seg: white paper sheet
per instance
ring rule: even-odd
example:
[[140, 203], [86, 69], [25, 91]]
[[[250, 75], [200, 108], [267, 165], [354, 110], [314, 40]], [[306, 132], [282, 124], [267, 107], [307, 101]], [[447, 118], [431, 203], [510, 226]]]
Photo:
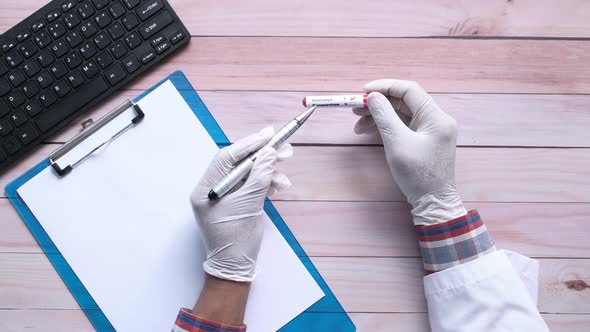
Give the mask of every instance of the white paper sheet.
[[[144, 120], [81, 164], [65, 177], [59, 179], [49, 167], [20, 188], [18, 192], [115, 328], [119, 331], [169, 331], [180, 307], [192, 307], [200, 291], [203, 281], [202, 263], [205, 253], [191, 209], [189, 199], [191, 191], [205, 170], [218, 148], [169, 80], [139, 102], [146, 115]], [[252, 286], [245, 322], [251, 331], [276, 331], [325, 295], [265, 213], [265, 233], [258, 264], [258, 275]], [[115, 130], [127, 124], [134, 114], [130, 109], [97, 134], [107, 137]]]

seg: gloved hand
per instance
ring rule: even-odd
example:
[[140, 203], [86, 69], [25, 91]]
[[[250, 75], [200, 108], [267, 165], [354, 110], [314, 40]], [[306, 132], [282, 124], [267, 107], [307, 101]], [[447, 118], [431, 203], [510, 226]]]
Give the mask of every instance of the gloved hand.
[[357, 108], [352, 111], [361, 117], [355, 126], [355, 133], [367, 133], [376, 126], [383, 141], [387, 162], [395, 180], [413, 208], [412, 213], [415, 225], [428, 225], [447, 221], [463, 215], [467, 213], [459, 196], [455, 183], [455, 156], [457, 129], [456, 121], [440, 109], [431, 97], [416, 82], [390, 79], [372, 81], [364, 86], [364, 91], [368, 94], [368, 108]]
[[192, 207], [203, 236], [207, 252], [207, 257], [203, 265], [205, 272], [218, 278], [242, 282], [251, 282], [255, 275], [257, 258], [262, 240], [264, 225], [262, 221], [263, 206], [265, 198], [270, 191], [287, 189], [291, 184], [284, 174], [274, 171], [275, 162], [292, 156], [292, 147], [288, 144], [284, 144], [276, 151], [271, 148], [265, 148], [261, 156], [257, 158], [249, 175], [242, 186], [215, 201], [209, 201], [208, 196], [208, 191], [233, 169], [234, 165], [253, 152], [264, 146], [274, 135], [273, 127], [268, 127], [257, 133], [250, 135], [230, 146], [220, 150], [213, 160], [197, 186], [191, 196]]

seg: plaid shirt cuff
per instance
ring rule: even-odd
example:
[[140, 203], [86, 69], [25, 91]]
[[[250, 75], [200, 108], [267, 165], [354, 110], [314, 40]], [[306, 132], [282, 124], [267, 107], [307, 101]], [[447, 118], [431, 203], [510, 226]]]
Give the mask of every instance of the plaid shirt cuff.
[[231, 326], [209, 321], [201, 318], [193, 314], [187, 308], [181, 308], [176, 320], [174, 328], [173, 327], [172, 332], [227, 332], [246, 331], [246, 326]]
[[481, 218], [475, 209], [465, 215], [446, 222], [433, 225], [423, 226], [416, 226], [424, 267], [428, 275], [429, 274], [453, 267], [472, 260], [492, 252], [496, 250], [493, 242]]

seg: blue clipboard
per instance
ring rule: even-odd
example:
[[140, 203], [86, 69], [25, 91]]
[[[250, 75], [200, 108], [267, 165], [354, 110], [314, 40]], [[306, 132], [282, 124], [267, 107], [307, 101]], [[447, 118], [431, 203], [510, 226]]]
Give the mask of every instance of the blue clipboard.
[[[42, 249], [49, 259], [97, 331], [116, 331], [112, 325], [56, 247], [36, 218], [18, 194], [17, 190], [35, 176], [50, 165], [49, 159], [45, 159], [6, 186], [5, 193]], [[278, 331], [284, 332], [317, 331], [332, 331], [351, 332], [357, 329], [307, 255], [270, 201], [266, 199], [264, 206], [265, 211], [323, 291], [325, 296]], [[140, 100], [163, 83], [170, 80], [219, 147], [228, 146], [230, 142], [186, 77], [181, 71], [177, 71], [166, 78], [134, 99], [135, 103]]]

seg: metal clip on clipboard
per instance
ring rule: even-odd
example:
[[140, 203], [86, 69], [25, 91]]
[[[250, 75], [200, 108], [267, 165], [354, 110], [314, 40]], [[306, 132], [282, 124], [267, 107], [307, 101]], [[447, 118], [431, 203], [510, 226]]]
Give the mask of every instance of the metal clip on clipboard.
[[[75, 167], [85, 160], [99, 149], [114, 140], [130, 128], [142, 121], [145, 116], [140, 107], [131, 100], [127, 100], [112, 111], [95, 122], [91, 119], [87, 120], [82, 123], [82, 130], [70, 140], [50, 154], [49, 159], [52, 167], [59, 176], [62, 177], [69, 173]], [[77, 146], [120, 115], [130, 108], [133, 108], [137, 115], [131, 120], [129, 124], [113, 135], [108, 139], [102, 142], [92, 149], [86, 154], [77, 160], [62, 168], [57, 162], [61, 158]]]

